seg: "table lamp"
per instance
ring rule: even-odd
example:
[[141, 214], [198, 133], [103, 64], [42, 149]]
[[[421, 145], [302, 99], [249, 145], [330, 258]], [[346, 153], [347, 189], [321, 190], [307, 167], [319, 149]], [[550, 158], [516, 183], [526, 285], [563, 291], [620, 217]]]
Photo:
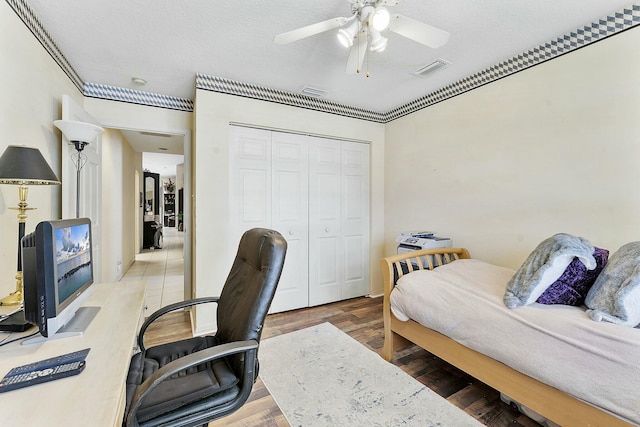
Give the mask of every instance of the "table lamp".
[[19, 195], [18, 207], [10, 208], [18, 211], [18, 255], [16, 281], [16, 290], [7, 297], [0, 299], [0, 305], [17, 305], [21, 303], [23, 298], [22, 261], [20, 243], [25, 234], [26, 212], [36, 208], [27, 208], [28, 185], [57, 185], [61, 183], [37, 148], [15, 145], [9, 145], [0, 158], [0, 184], [18, 185]]

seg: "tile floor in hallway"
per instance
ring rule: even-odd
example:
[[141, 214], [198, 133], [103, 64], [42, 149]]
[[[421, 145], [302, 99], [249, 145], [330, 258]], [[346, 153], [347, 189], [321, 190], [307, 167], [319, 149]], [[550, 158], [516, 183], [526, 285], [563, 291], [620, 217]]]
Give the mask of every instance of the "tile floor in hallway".
[[135, 261], [123, 277], [121, 281], [146, 279], [147, 283], [147, 288], [145, 316], [149, 315], [159, 308], [175, 302], [184, 301], [184, 282], [183, 233], [172, 227], [163, 227], [163, 242], [162, 249], [144, 249], [135, 257]]

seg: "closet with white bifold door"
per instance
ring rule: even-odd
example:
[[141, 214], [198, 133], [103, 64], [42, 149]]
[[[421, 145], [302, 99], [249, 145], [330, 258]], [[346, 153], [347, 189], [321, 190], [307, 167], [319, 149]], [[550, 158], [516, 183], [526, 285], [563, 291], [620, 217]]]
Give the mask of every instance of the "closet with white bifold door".
[[230, 125], [229, 130], [229, 180], [230, 186], [229, 211], [230, 250], [235, 253], [239, 239], [243, 232], [254, 227], [272, 228], [280, 232], [287, 240], [288, 246], [284, 269], [270, 311], [272, 313], [323, 304], [368, 294], [370, 289], [369, 256], [370, 235], [369, 190], [369, 144], [307, 135]]

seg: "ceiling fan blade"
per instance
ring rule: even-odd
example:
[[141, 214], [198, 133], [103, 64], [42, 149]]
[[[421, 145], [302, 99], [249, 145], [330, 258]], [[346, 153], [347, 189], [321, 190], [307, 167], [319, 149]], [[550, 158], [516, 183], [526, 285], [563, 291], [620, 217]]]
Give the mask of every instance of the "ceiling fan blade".
[[274, 37], [274, 42], [277, 44], [286, 44], [308, 37], [324, 32], [343, 26], [348, 20], [348, 18], [338, 17], [339, 18], [334, 18], [303, 27], [287, 32], [279, 34]]
[[448, 32], [413, 19], [399, 14], [393, 14], [391, 18], [388, 28], [391, 31], [432, 48], [437, 48], [442, 46], [447, 43], [450, 34]]
[[350, 51], [345, 72], [346, 71], [349, 74], [354, 74], [361, 71], [365, 56], [367, 54], [367, 50], [368, 38], [366, 32], [360, 32], [358, 36], [355, 39]]

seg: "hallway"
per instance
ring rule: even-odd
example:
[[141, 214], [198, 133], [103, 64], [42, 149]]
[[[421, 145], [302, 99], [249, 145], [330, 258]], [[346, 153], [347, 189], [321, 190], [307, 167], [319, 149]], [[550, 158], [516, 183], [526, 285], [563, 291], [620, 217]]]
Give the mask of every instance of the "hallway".
[[184, 263], [183, 250], [184, 234], [173, 227], [163, 227], [163, 249], [145, 249], [136, 255], [135, 261], [123, 277], [121, 281], [146, 279], [147, 285], [145, 307], [145, 317], [161, 307], [184, 300]]

